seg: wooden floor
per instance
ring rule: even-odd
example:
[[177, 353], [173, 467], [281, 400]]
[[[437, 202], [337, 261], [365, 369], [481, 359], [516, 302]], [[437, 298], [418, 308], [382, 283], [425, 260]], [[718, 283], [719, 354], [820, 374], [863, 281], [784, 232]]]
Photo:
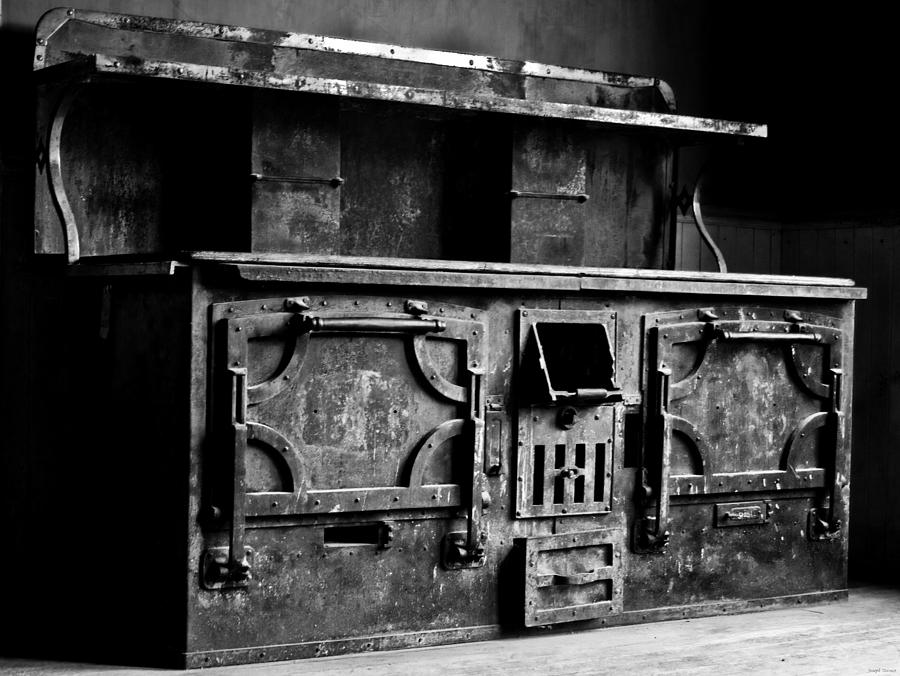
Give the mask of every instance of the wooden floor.
[[201, 673], [205, 676], [236, 676], [349, 675], [474, 676], [485, 674], [568, 674], [691, 674], [842, 674], [900, 673], [900, 589], [863, 587], [851, 589], [850, 602], [722, 617], [715, 617], [603, 629], [594, 631], [431, 648], [203, 670], [199, 673], [9, 659], [0, 658], [0, 674], [31, 676], [61, 676], [95, 674], [106, 676], [150, 676], [161, 674]]

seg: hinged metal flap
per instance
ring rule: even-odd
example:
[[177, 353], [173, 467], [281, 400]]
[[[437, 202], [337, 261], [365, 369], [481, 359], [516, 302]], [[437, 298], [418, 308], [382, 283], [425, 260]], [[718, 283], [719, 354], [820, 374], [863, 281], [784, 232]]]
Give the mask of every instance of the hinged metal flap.
[[598, 529], [551, 535], [516, 539], [516, 545], [522, 550], [525, 573], [524, 580], [524, 626], [537, 626], [565, 622], [603, 618], [622, 611], [621, 551], [623, 532], [619, 529]]

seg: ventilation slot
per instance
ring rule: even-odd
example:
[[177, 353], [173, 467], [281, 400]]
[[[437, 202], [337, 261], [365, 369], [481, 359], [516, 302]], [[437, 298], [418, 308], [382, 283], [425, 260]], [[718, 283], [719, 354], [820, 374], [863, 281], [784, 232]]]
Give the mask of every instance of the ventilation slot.
[[565, 493], [565, 484], [566, 480], [562, 473], [566, 463], [566, 445], [556, 445], [555, 450], [555, 463], [554, 467], [557, 471], [555, 471], [553, 504], [563, 504]]
[[595, 445], [594, 480], [594, 494], [593, 498], [595, 502], [602, 502], [604, 499], [605, 471], [606, 465], [606, 446], [603, 442]]
[[346, 547], [372, 545], [379, 545], [382, 541], [383, 524], [373, 524], [324, 527], [324, 546], [329, 548], [336, 547]]
[[534, 450], [533, 475], [532, 490], [532, 505], [543, 505], [545, 451], [544, 445], [535, 445]]
[[524, 481], [520, 485], [522, 490], [517, 505], [517, 517], [546, 515], [605, 512], [609, 510], [608, 500], [610, 476], [607, 471], [607, 443], [578, 443], [574, 444], [534, 445], [531, 449], [531, 464]]

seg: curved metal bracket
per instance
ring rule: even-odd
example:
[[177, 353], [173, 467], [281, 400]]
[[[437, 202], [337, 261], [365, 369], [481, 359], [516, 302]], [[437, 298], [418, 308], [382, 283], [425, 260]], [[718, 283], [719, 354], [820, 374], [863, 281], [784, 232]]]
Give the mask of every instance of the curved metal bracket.
[[247, 422], [247, 441], [257, 441], [271, 449], [270, 456], [275, 464], [283, 470], [287, 470], [287, 474], [290, 478], [291, 485], [283, 492], [293, 493], [300, 497], [304, 491], [305, 485], [296, 450], [291, 442], [282, 434], [273, 428], [264, 424], [256, 422]]
[[62, 226], [65, 245], [65, 253], [68, 263], [73, 264], [80, 259], [80, 248], [79, 235], [74, 214], [66, 193], [62, 174], [61, 143], [63, 130], [67, 116], [82, 87], [78, 84], [67, 89], [62, 96], [53, 116], [48, 143], [48, 183], [51, 196]]
[[799, 353], [797, 344], [791, 344], [789, 347], [789, 357], [786, 361], [788, 366], [800, 385], [810, 394], [821, 399], [825, 399], [829, 397], [830, 388], [828, 384], [819, 381], [812, 373], [810, 369], [804, 367], [802, 359]]
[[[465, 386], [455, 384], [446, 379], [438, 372], [428, 351], [426, 335], [414, 335], [411, 339], [409, 360], [432, 391], [444, 398], [457, 403], [466, 403], [469, 399], [469, 389]], [[451, 340], [465, 341], [467, 348], [467, 372], [471, 373], [481, 366], [485, 328], [482, 322], [453, 319], [443, 319], [444, 328], [440, 338]]]
[[466, 388], [451, 382], [442, 376], [434, 366], [428, 351], [426, 343], [427, 339], [423, 334], [412, 337], [411, 346], [412, 358], [410, 362], [414, 365], [424, 380], [433, 391], [445, 398], [458, 403], [465, 403], [467, 399], [467, 392]]
[[700, 473], [706, 479], [713, 473], [710, 464], [707, 460], [710, 456], [708, 444], [703, 436], [697, 428], [691, 422], [684, 418], [667, 413], [666, 415], [670, 418], [669, 428], [674, 432], [678, 433], [687, 440], [700, 467]]
[[791, 433], [785, 446], [780, 463], [780, 469], [788, 471], [796, 475], [796, 470], [790, 461], [795, 449], [799, 446], [802, 441], [814, 431], [825, 426], [828, 422], [830, 414], [827, 412], [818, 412], [805, 417]]
[[703, 240], [715, 257], [719, 273], [728, 273], [727, 265], [720, 249], [716, 244], [707, 229], [703, 220], [701, 210], [701, 205], [702, 185], [705, 179], [706, 171], [706, 166], [700, 172], [696, 180], [692, 198], [693, 211], [693, 215], [698, 232]]
[[290, 385], [292, 380], [296, 380], [296, 374], [302, 369], [309, 343], [309, 335], [305, 333], [301, 335], [290, 332], [285, 347], [285, 357], [274, 374], [266, 380], [248, 387], [248, 404], [255, 405], [278, 395]]
[[466, 419], [455, 419], [443, 422], [428, 433], [421, 441], [414, 455], [409, 475], [408, 487], [418, 487], [424, 485], [424, 474], [430, 461], [439, 447], [450, 439], [464, 434]]

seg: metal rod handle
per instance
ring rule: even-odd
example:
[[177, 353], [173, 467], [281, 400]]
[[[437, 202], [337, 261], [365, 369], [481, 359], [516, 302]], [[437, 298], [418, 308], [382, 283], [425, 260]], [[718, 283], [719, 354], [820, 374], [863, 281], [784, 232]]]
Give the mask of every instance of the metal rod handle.
[[572, 405], [588, 405], [603, 402], [612, 402], [621, 401], [623, 396], [621, 389], [591, 388], [579, 388], [572, 392], [564, 392], [556, 393], [558, 398], [564, 403]]
[[308, 177], [275, 175], [267, 175], [259, 173], [251, 173], [250, 176], [252, 182], [272, 182], [302, 184], [325, 184], [335, 188], [340, 186], [345, 182], [342, 177], [336, 176], [327, 178], [321, 177]]
[[567, 193], [555, 193], [530, 191], [510, 190], [509, 194], [512, 199], [521, 198], [556, 199], [563, 200], [571, 200], [583, 203], [589, 199], [589, 195], [585, 193], [579, 193], [575, 194]]
[[446, 328], [446, 322], [442, 320], [404, 317], [391, 318], [381, 317], [326, 317], [305, 315], [303, 320], [305, 329], [312, 332], [384, 332], [431, 333], [443, 332]]
[[783, 332], [734, 331], [716, 328], [714, 334], [716, 338], [731, 341], [760, 341], [794, 343], [821, 343], [823, 339], [821, 334], [817, 333]]

